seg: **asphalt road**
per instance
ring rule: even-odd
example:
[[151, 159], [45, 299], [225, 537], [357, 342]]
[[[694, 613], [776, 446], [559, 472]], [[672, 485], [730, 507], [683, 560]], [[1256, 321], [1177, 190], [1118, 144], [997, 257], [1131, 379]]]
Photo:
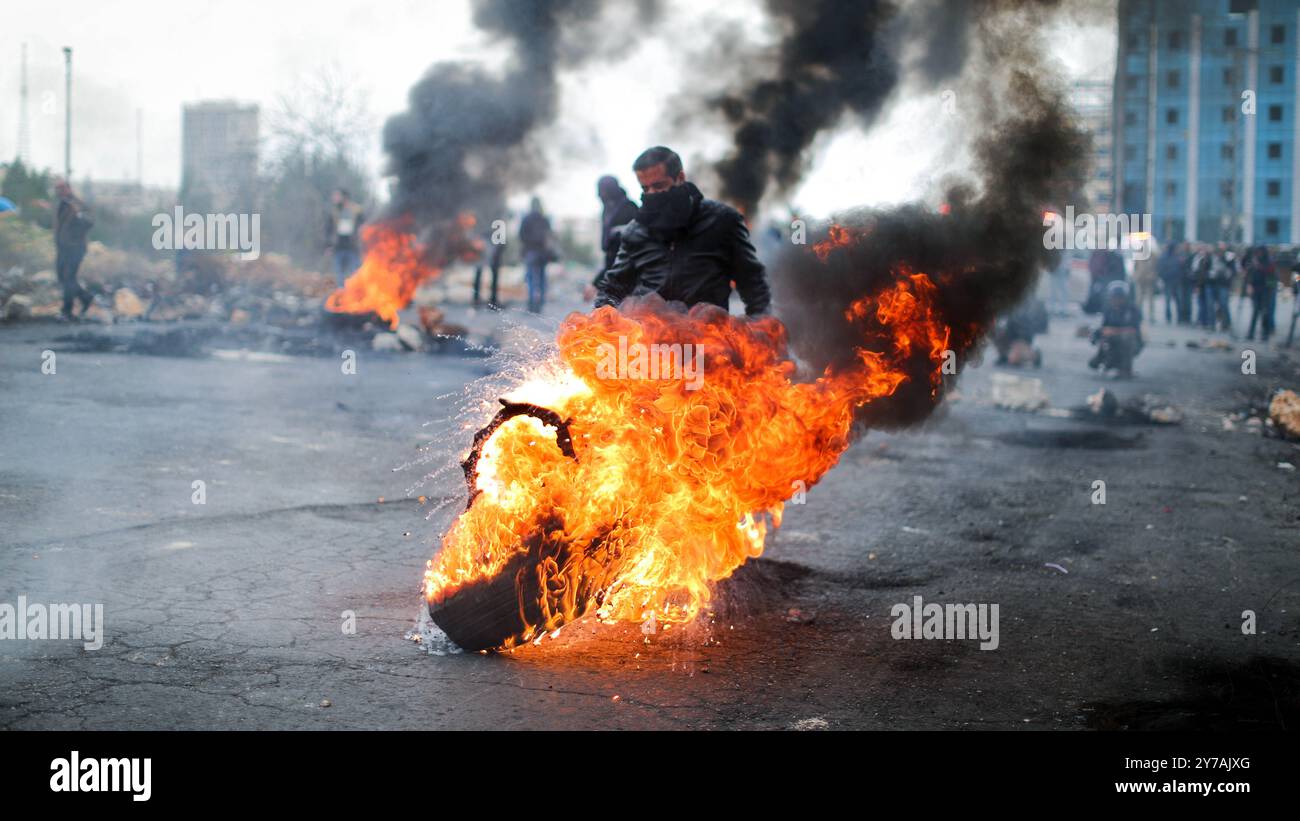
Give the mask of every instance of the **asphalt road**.
[[[416, 642], [420, 574], [459, 491], [454, 468], [419, 485], [423, 472], [451, 463], [470, 435], [448, 419], [470, 381], [488, 372], [483, 358], [361, 353], [354, 376], [329, 357], [168, 357], [106, 352], [70, 342], [66, 326], [0, 326], [0, 601], [103, 603], [107, 637], [98, 651], [71, 640], [0, 640], [0, 727], [11, 729], [550, 728], [1295, 728], [1300, 721], [1300, 476], [1276, 465], [1300, 462], [1300, 446], [1223, 426], [1223, 416], [1261, 402], [1273, 386], [1300, 388], [1297, 359], [1260, 347], [1257, 374], [1242, 375], [1238, 351], [1185, 347], [1202, 335], [1155, 326], [1133, 382], [1110, 383], [1084, 367], [1090, 346], [1073, 335], [1078, 319], [1054, 322], [1039, 377], [1056, 408], [1070, 408], [1104, 385], [1124, 399], [1150, 392], [1181, 408], [1186, 420], [1176, 427], [1121, 424], [1006, 410], [989, 403], [993, 365], [965, 373], [960, 397], [921, 430], [867, 436], [786, 520], [766, 554], [721, 587], [712, 619], [658, 634], [577, 624], [551, 643], [505, 655], [455, 654], [430, 634]], [[891, 608], [918, 595], [927, 603], [997, 604], [999, 646], [983, 651], [976, 640], [895, 640]], [[41, 373], [43, 350], [56, 351], [57, 373]], [[1106, 505], [1092, 504], [1096, 480], [1106, 482]], [[1256, 632], [1242, 634], [1245, 610], [1255, 612]], [[205, 504], [194, 504], [194, 481], [204, 481]], [[355, 613], [355, 633], [345, 631], [345, 611]]]

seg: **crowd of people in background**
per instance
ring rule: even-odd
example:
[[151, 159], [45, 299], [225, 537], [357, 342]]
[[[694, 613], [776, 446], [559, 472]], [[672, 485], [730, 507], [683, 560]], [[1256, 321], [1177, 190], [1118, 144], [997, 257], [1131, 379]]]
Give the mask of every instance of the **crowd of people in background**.
[[[1199, 327], [1207, 331], [1237, 335], [1233, 313], [1232, 296], [1238, 295], [1238, 311], [1249, 301], [1249, 319], [1245, 334], [1247, 340], [1269, 341], [1277, 329], [1276, 307], [1279, 286], [1295, 288], [1300, 269], [1300, 258], [1282, 267], [1266, 245], [1234, 246], [1227, 243], [1183, 242], [1167, 244], [1161, 252], [1133, 262], [1132, 291], [1136, 304], [1150, 322], [1159, 318], [1157, 291], [1163, 295], [1164, 323]], [[1123, 260], [1115, 250], [1094, 250], [1089, 260], [1090, 290], [1091, 313], [1098, 310], [1096, 298], [1111, 281], [1124, 280]]]
[[[1180, 242], [1158, 247], [1150, 237], [1140, 240], [1127, 264], [1124, 254], [1115, 249], [1097, 249], [1087, 253], [1088, 289], [1080, 306], [1084, 314], [1100, 317], [1100, 325], [1092, 330], [1091, 339], [1098, 349], [1088, 366], [1129, 378], [1133, 373], [1133, 361], [1144, 347], [1142, 321], [1175, 324], [1236, 338], [1243, 327], [1245, 340], [1269, 342], [1276, 334], [1285, 332], [1284, 345], [1291, 346], [1300, 320], [1300, 248], [1271, 249], [1264, 245], [1235, 246], [1228, 243]], [[1076, 258], [1063, 253], [1055, 267], [1045, 272], [1045, 299], [1034, 295], [999, 318], [991, 337], [1001, 366], [1041, 366], [1042, 353], [1032, 345], [1035, 336], [1047, 331], [1047, 316], [1068, 317], [1074, 314], [1069, 289], [1071, 267]], [[1292, 291], [1290, 314], [1279, 327], [1277, 308], [1281, 289]], [[1244, 325], [1234, 325], [1233, 295], [1237, 295], [1236, 320], [1249, 316]]]

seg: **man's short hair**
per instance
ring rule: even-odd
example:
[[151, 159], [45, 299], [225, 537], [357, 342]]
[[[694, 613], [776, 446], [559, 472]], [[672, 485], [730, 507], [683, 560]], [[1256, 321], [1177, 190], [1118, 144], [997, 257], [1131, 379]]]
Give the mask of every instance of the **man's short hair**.
[[654, 146], [641, 153], [634, 162], [633, 167], [634, 172], [648, 169], [660, 164], [664, 165], [667, 176], [674, 179], [682, 173], [683, 167], [680, 156], [670, 148], [663, 146]]

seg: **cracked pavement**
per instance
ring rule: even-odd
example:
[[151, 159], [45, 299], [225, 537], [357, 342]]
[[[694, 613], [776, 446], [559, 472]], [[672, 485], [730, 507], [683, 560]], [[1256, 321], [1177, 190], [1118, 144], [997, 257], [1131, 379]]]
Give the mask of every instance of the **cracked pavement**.
[[[485, 359], [362, 353], [358, 374], [345, 378], [332, 358], [175, 358], [63, 350], [55, 376], [40, 373], [40, 351], [59, 350], [67, 329], [51, 325], [0, 326], [0, 602], [103, 602], [107, 632], [103, 649], [86, 652], [77, 641], [0, 641], [0, 726], [6, 729], [1037, 728], [1284, 726], [1296, 722], [1300, 616], [1300, 478], [1276, 463], [1300, 464], [1297, 445], [1221, 427], [1222, 416], [1261, 399], [1272, 386], [1300, 387], [1296, 358], [1261, 348], [1259, 375], [1242, 376], [1236, 352], [1186, 348], [1199, 334], [1155, 326], [1133, 382], [1111, 384], [1085, 369], [1089, 346], [1073, 334], [1077, 320], [1054, 320], [1041, 377], [1055, 407], [1074, 407], [1104, 384], [1124, 399], [1150, 391], [1181, 407], [1187, 419], [1178, 427], [1121, 426], [998, 409], [989, 402], [991, 363], [963, 375], [959, 398], [918, 431], [869, 434], [787, 518], [765, 554], [720, 587], [711, 619], [646, 637], [638, 628], [572, 624], [555, 640], [506, 655], [438, 654], [407, 636], [420, 614], [419, 582], [444, 518], [426, 516], [437, 501], [459, 505], [458, 469], [408, 494], [425, 467], [397, 472], [431, 438], [447, 442], [446, 462], [470, 434], [425, 425], [446, 415], [465, 382], [484, 374]], [[916, 595], [933, 602], [1000, 604], [1000, 648], [983, 652], [971, 641], [895, 641], [889, 610]], [[1089, 503], [1095, 479], [1107, 481], [1107, 505]], [[1257, 612], [1258, 634], [1242, 635], [1241, 612]], [[206, 482], [206, 505], [192, 504], [192, 481]], [[1098, 431], [1111, 449], [1079, 447]], [[356, 613], [355, 635], [342, 630], [344, 610]]]

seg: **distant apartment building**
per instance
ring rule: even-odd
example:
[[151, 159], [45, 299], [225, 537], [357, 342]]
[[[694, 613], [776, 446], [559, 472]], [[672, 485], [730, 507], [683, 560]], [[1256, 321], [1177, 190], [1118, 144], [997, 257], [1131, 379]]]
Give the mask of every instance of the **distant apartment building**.
[[221, 210], [228, 209], [251, 203], [256, 187], [259, 134], [259, 110], [257, 105], [247, 105], [229, 101], [206, 101], [184, 105], [182, 125], [182, 171], [181, 200]]
[[1113, 198], [1117, 212], [1151, 213], [1157, 239], [1300, 244], [1300, 95], [1299, 4], [1294, 0], [1119, 0], [1117, 57], [1113, 97]]
[[1089, 200], [1090, 210], [1095, 213], [1110, 212], [1112, 203], [1113, 145], [1112, 114], [1112, 83], [1110, 79], [1097, 77], [1078, 80], [1071, 86], [1070, 99], [1080, 126], [1091, 137], [1093, 154], [1084, 190]]

